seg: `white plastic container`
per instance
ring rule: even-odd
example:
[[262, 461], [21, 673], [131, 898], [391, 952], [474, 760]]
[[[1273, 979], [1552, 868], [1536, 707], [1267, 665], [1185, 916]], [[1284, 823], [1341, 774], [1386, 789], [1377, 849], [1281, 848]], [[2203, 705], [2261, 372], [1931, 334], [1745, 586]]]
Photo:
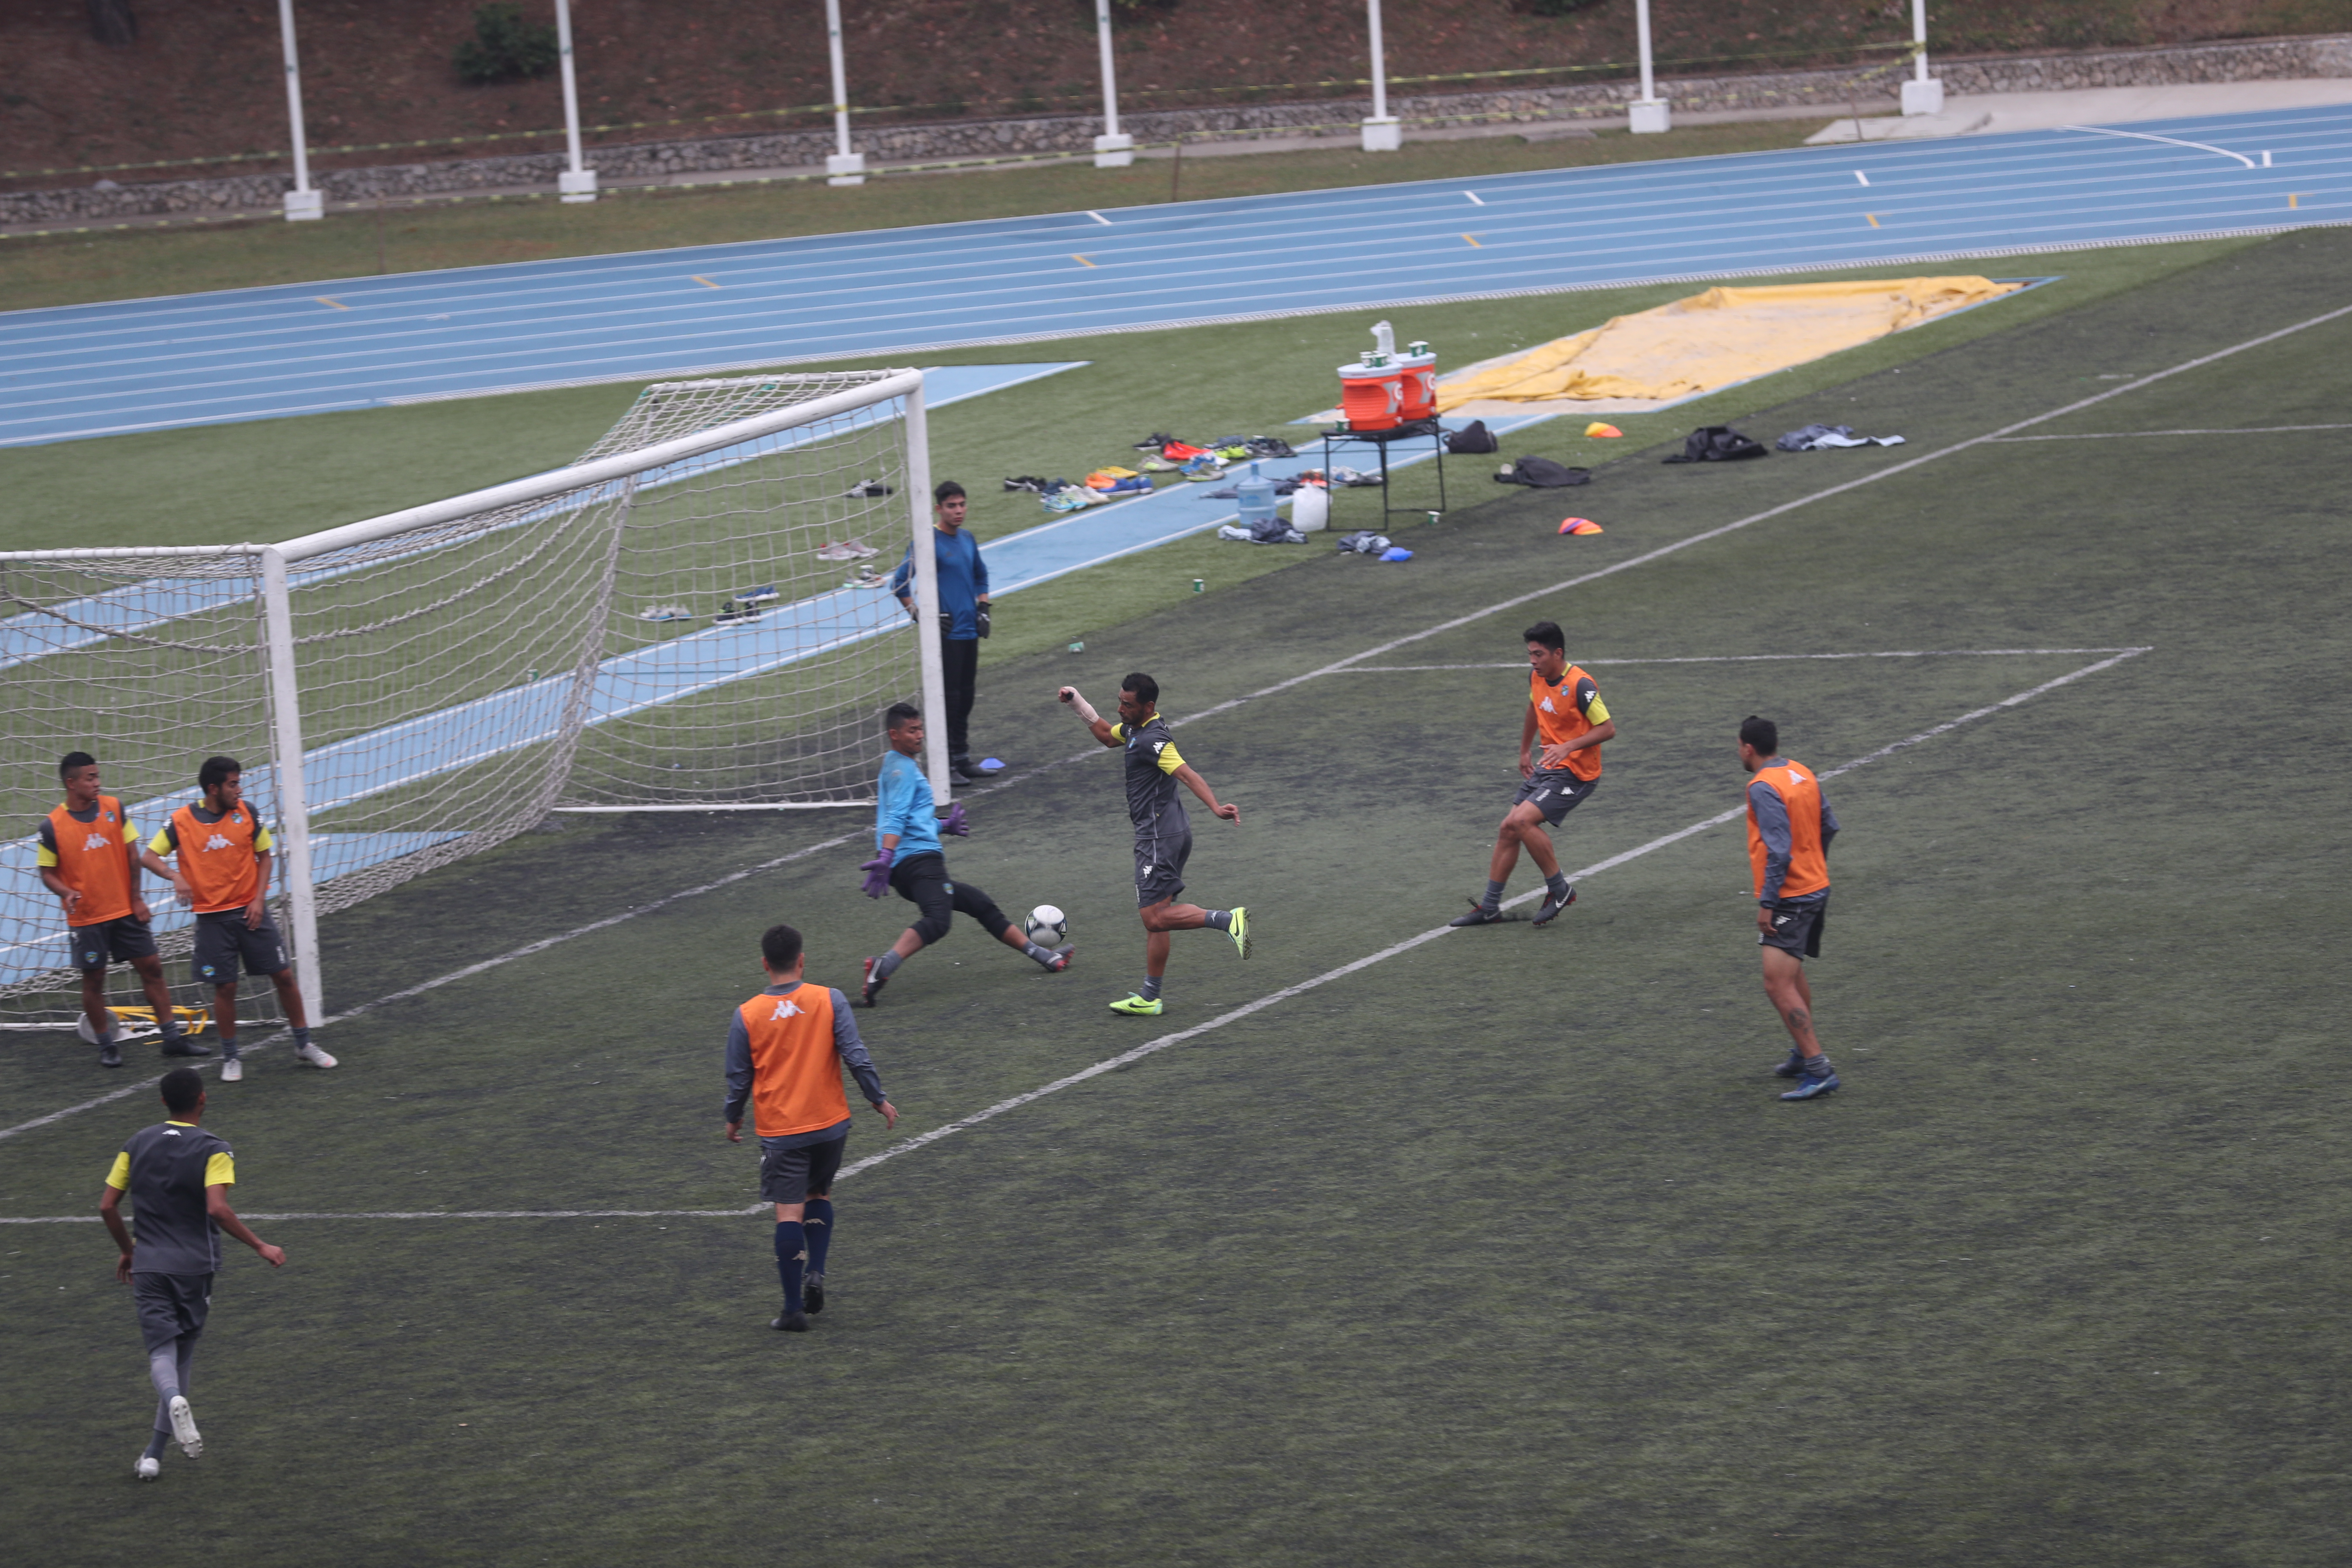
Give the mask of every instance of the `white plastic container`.
[[1302, 485], [1291, 496], [1291, 527], [1301, 533], [1312, 533], [1328, 529], [1330, 501], [1328, 490], [1322, 486]]

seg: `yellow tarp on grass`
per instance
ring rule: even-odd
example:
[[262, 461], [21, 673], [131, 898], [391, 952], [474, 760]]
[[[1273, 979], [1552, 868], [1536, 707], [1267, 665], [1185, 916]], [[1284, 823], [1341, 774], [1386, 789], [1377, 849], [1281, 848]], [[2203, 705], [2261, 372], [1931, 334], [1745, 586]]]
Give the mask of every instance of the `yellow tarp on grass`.
[[1475, 402], [1630, 399], [1665, 401], [1702, 393], [1849, 348], [2023, 287], [1967, 276], [1716, 289], [1548, 343], [1511, 361], [1437, 386], [1437, 406], [1442, 413]]

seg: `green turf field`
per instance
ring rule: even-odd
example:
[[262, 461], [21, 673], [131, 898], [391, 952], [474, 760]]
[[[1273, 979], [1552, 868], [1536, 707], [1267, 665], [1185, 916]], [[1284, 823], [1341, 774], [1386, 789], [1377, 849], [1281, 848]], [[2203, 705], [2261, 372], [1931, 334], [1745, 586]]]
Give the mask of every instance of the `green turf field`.
[[[861, 1114], [852, 1158], [886, 1152], [1151, 1041], [1202, 1032], [844, 1179], [829, 1307], [810, 1336], [776, 1335], [768, 1223], [755, 1215], [460, 1218], [441, 1212], [732, 1209], [751, 1203], [753, 1158], [717, 1134], [725, 1011], [757, 987], [756, 932], [782, 917], [812, 934], [812, 976], [846, 984], [905, 918], [856, 896], [854, 818], [569, 820], [329, 921], [330, 1077], [298, 1077], [278, 1046], [215, 1100], [248, 1213], [354, 1216], [259, 1222], [292, 1259], [275, 1276], [236, 1248], [194, 1384], [209, 1451], [143, 1489], [129, 1474], [152, 1407], [129, 1309], [94, 1223], [1, 1226], [0, 1534], [23, 1562], [891, 1563], [2321, 1564], [2340, 1561], [2345, 1448], [2340, 1098], [2346, 793], [2327, 739], [2347, 647], [2337, 429], [2347, 382], [2350, 236], [2315, 230], [2227, 249], [2087, 298], [2041, 290], [1917, 353], [1848, 358], [1745, 421], [1762, 438], [1815, 418], [1906, 435], [1909, 446], [1684, 469], [1635, 449], [1569, 497], [1506, 492], [1416, 533], [1406, 567], [1307, 551], [1294, 566], [990, 666], [975, 736], [1016, 763], [950, 859], [1013, 910], [1049, 899], [1072, 911], [1077, 965], [1050, 978], [967, 929], [910, 962], [862, 1025], [903, 1120], [895, 1140]], [[1843, 825], [1816, 1012], [1847, 1088], [1822, 1105], [1775, 1101], [1782, 1035], [1759, 994], [1738, 825], [1655, 843], [1739, 804], [1731, 731], [1749, 711], [1778, 718], [1789, 753], [1825, 771], [1916, 740], [1827, 784]], [[1117, 777], [1050, 696], [1074, 679], [1101, 703], [1131, 668], [1158, 674], [1186, 753], [1244, 818], [1197, 824], [1191, 897], [1253, 908], [1260, 956], [1181, 935], [1162, 1020], [1107, 1014], [1140, 970]], [[1428, 934], [1472, 895], [1515, 776], [1520, 626], [1558, 617], [1619, 721], [1601, 790], [1558, 835], [1570, 868], [1608, 861], [1558, 926]], [[0, 1215], [86, 1215], [120, 1139], [155, 1116], [138, 1093], [0, 1138]], [[118, 1087], [73, 1046], [6, 1038], [0, 1058], [12, 1128]], [[437, 975], [551, 938], [539, 952], [404, 997]], [[1609, 531], [1558, 538], [1564, 502]]]

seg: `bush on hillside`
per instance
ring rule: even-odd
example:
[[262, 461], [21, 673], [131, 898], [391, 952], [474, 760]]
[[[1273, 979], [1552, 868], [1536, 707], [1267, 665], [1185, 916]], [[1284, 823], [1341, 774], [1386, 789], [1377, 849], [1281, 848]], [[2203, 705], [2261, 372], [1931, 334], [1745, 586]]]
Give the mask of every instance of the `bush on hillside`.
[[525, 21], [518, 5], [500, 0], [478, 6], [474, 13], [475, 37], [460, 42], [454, 58], [460, 79], [470, 83], [487, 84], [546, 76], [557, 67], [559, 55], [556, 28], [550, 23]]

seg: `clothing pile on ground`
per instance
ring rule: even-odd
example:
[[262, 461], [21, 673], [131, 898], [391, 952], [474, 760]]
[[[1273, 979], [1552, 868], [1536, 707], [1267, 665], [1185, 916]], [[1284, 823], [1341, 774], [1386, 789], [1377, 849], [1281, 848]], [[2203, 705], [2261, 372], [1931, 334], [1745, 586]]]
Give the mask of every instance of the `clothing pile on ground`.
[[1661, 460], [1666, 465], [1744, 460], [1769, 456], [1766, 448], [1745, 435], [1727, 426], [1703, 426], [1696, 429], [1686, 437], [1685, 452]]
[[1339, 552], [1370, 556], [1383, 562], [1399, 563], [1412, 560], [1413, 552], [1394, 545], [1387, 536], [1364, 529], [1344, 535], [1335, 542]]
[[1496, 482], [1536, 488], [1563, 488], [1582, 485], [1590, 481], [1590, 471], [1580, 468], [1570, 468], [1554, 460], [1536, 456], [1523, 456], [1514, 463], [1499, 468], [1494, 476]]
[[1265, 544], [1291, 544], [1307, 542], [1307, 535], [1293, 528], [1280, 518], [1276, 517], [1257, 521], [1246, 526], [1225, 524], [1217, 529], [1217, 536], [1224, 541]]
[[1782, 435], [1774, 444], [1780, 451], [1794, 452], [1853, 447], [1866, 446], [1890, 447], [1906, 444], [1906, 438], [1899, 435], [1877, 437], [1857, 437], [1849, 426], [1832, 426], [1815, 423]]

